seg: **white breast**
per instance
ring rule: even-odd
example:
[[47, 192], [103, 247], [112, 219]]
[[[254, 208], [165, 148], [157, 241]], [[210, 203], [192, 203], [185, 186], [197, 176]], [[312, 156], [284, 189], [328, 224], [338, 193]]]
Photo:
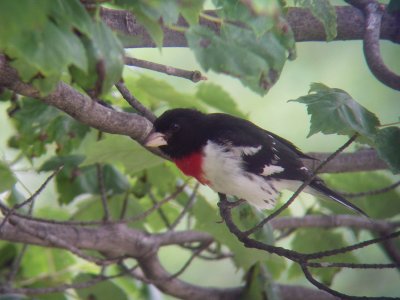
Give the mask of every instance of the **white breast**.
[[[230, 150], [226, 147], [210, 142], [208, 142], [204, 149], [203, 168], [203, 172], [206, 179], [210, 182], [209, 186], [215, 191], [247, 200], [252, 205], [260, 209], [270, 209], [274, 208], [276, 202], [276, 198], [282, 189], [291, 189], [301, 184], [291, 180], [281, 180], [275, 179], [267, 180], [261, 176], [244, 171], [241, 166], [242, 162], [242, 154], [250, 155], [258, 152], [262, 147], [235, 147]], [[283, 170], [280, 166], [272, 169], [265, 167], [264, 172], [269, 174], [281, 172]]]

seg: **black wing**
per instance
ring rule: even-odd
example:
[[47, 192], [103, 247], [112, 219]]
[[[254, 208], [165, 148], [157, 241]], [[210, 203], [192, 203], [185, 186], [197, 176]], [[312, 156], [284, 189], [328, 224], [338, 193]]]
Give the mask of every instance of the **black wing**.
[[[306, 180], [311, 173], [303, 165], [301, 158], [311, 158], [303, 153], [294, 145], [290, 142], [255, 125], [249, 121], [224, 114], [209, 114], [210, 131], [213, 140], [223, 144], [229, 143], [233, 146], [252, 147], [262, 147], [256, 152], [248, 155], [244, 153], [243, 158], [244, 167], [247, 171], [258, 175], [269, 176], [275, 178], [297, 180]], [[267, 172], [263, 175], [263, 171], [268, 169], [270, 165], [272, 170], [277, 171], [270, 174]]]
[[[211, 121], [210, 126], [219, 125], [209, 129], [213, 136], [213, 140], [228, 146], [252, 147], [255, 151], [242, 151], [242, 158], [245, 170], [252, 173], [265, 177], [265, 179], [283, 179], [299, 181], [301, 182], [307, 180], [313, 173], [303, 165], [301, 158], [311, 158], [300, 151], [297, 147], [287, 140], [280, 137], [257, 126], [248, 121], [223, 114], [209, 114]], [[328, 188], [320, 178], [315, 177], [309, 185], [318, 194], [323, 195], [365, 216], [367, 216], [363, 211], [332, 190]], [[214, 115], [219, 117], [214, 119]], [[213, 128], [218, 128], [218, 130], [213, 130]]]

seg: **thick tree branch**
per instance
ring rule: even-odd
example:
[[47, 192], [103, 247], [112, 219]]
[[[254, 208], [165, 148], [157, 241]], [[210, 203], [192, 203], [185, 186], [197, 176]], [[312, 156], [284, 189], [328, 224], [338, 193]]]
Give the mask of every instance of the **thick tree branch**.
[[[208, 243], [213, 240], [211, 236], [205, 233], [192, 231], [176, 232], [168, 232], [164, 234], [150, 235], [123, 225], [107, 225], [91, 228], [45, 223], [31, 220], [22, 219], [14, 215], [10, 218], [10, 222], [6, 223], [0, 232], [0, 239], [15, 242], [38, 245], [48, 247], [63, 247], [59, 244], [53, 244], [48, 240], [39, 238], [18, 229], [19, 228], [11, 223], [21, 223], [44, 236], [53, 235], [64, 242], [82, 250], [87, 249], [95, 250], [108, 255], [109, 258], [126, 256], [136, 258], [148, 281], [154, 284], [161, 290], [171, 295], [184, 299], [202, 300], [207, 299], [218, 300], [239, 299], [244, 287], [230, 288], [221, 288], [201, 287], [187, 283], [171, 276], [163, 267], [157, 257], [157, 252], [160, 246], [196, 242]], [[278, 285], [284, 300], [309, 299], [336, 299], [326, 293], [299, 286]], [[34, 289], [23, 289], [24, 294], [38, 294]]]
[[[388, 169], [387, 165], [384, 161], [380, 159], [377, 153], [374, 149], [364, 149], [349, 153], [341, 153], [325, 166], [320, 170], [320, 173], [336, 173], [364, 171], [368, 171], [384, 169]], [[314, 170], [319, 164], [319, 162], [324, 160], [331, 154], [327, 153], [318, 153], [312, 152], [306, 154], [308, 155], [317, 159], [318, 160], [305, 160], [303, 161], [306, 166], [312, 170]]]
[[276, 218], [270, 221], [271, 226], [275, 229], [291, 229], [313, 227], [325, 228], [342, 227], [347, 227], [377, 231], [390, 230], [388, 229], [394, 230], [395, 227], [400, 227], [400, 222], [392, 222], [381, 220], [376, 220], [372, 221], [366, 218], [353, 215], [332, 215], [328, 216], [316, 215], [309, 215], [302, 217], [282, 217]]
[[143, 141], [152, 129], [152, 123], [142, 116], [135, 114], [115, 111], [98, 103], [87, 96], [80, 93], [67, 84], [60, 82], [55, 90], [47, 96], [41, 96], [37, 89], [30, 85], [22, 82], [19, 78], [16, 71], [10, 67], [3, 55], [0, 55], [0, 85], [10, 89], [21, 95], [36, 98], [65, 112], [78, 121], [82, 123], [95, 128], [103, 132], [127, 135], [138, 141]]
[[[129, 36], [134, 36], [139, 38], [126, 47], [138, 48], [145, 47], [156, 47], [146, 31], [135, 18], [132, 14], [126, 11], [118, 10], [113, 10], [102, 8], [101, 13], [101, 17], [111, 28]], [[326, 41], [326, 37], [324, 28], [320, 22], [314, 17], [308, 9], [298, 8], [290, 8], [288, 11], [287, 19], [294, 32], [295, 38], [297, 42], [310, 41]], [[364, 16], [362, 12], [356, 8], [349, 6], [336, 6], [337, 20], [337, 36], [334, 40], [362, 40], [364, 35]], [[400, 32], [398, 26], [398, 21], [395, 16], [385, 12], [382, 18], [382, 24], [380, 34], [380, 38], [384, 40], [389, 40], [396, 43], [400, 43]], [[187, 47], [187, 42], [184, 33], [172, 30], [168, 28], [164, 28], [164, 47]], [[200, 22], [218, 32], [219, 24], [204, 19]], [[184, 26], [185, 21], [181, 18], [178, 24]]]
[[382, 18], [384, 13], [385, 6], [374, 0], [347, 0], [347, 2], [360, 9], [364, 13], [365, 17], [363, 44], [364, 54], [368, 65], [371, 71], [375, 76], [379, 80], [386, 85], [396, 90], [400, 90], [400, 76], [388, 69], [381, 56], [379, 41], [380, 41], [380, 34]]

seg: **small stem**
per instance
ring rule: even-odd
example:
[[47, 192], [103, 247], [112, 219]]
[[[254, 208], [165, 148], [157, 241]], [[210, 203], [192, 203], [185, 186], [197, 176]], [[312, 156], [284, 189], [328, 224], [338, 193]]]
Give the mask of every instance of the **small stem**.
[[207, 80], [207, 77], [203, 76], [201, 72], [196, 70], [194, 71], [190, 71], [165, 65], [152, 62], [131, 57], [125, 57], [125, 64], [131, 66], [147, 69], [165, 74], [182, 78], [190, 80], [196, 83], [201, 80]]
[[105, 184], [104, 178], [103, 165], [99, 163], [96, 163], [97, 178], [98, 182], [101, 199], [103, 208], [103, 213], [104, 213], [103, 217], [103, 221], [106, 222], [110, 221], [110, 215], [107, 198], [107, 194]]

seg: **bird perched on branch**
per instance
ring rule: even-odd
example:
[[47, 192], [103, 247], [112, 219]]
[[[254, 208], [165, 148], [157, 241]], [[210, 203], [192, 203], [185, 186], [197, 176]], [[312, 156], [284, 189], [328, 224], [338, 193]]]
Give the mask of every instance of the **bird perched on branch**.
[[[195, 177], [200, 183], [207, 185], [215, 191], [247, 200], [250, 204], [260, 209], [273, 209], [276, 203], [276, 198], [283, 189], [294, 191], [302, 184], [312, 176], [312, 172], [303, 165], [301, 159], [313, 159], [303, 153], [290, 142], [257, 126], [249, 121], [226, 114], [219, 113], [207, 114], [191, 109], [172, 109], [161, 115], [154, 123], [154, 131], [147, 138], [144, 144], [148, 147], [158, 147], [164, 153], [170, 157], [184, 174]], [[320, 178], [316, 176], [304, 190], [309, 193], [331, 199], [361, 214], [366, 215], [363, 211], [326, 186]]]

